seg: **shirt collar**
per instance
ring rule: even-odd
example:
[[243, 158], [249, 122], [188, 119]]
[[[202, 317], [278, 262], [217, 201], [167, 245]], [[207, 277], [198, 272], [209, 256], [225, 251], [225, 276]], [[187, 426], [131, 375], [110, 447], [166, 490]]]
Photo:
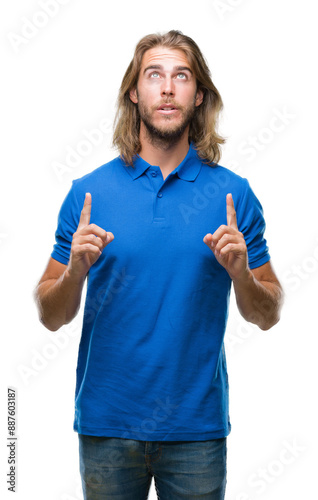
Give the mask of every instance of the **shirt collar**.
[[[193, 142], [190, 142], [189, 149], [187, 155], [181, 163], [170, 173], [176, 173], [178, 176], [180, 178], [187, 181], [194, 181], [198, 175], [201, 168], [201, 161], [194, 146]], [[153, 166], [147, 162], [138, 155], [134, 155], [133, 160], [134, 166], [126, 166], [129, 173], [134, 180], [141, 176], [147, 169]]]

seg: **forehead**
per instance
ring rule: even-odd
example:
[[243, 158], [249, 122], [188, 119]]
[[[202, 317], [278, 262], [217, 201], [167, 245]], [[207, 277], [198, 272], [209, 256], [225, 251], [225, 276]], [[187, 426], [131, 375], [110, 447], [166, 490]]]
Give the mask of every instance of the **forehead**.
[[141, 71], [146, 67], [150, 65], [161, 65], [164, 67], [168, 68], [176, 66], [187, 66], [191, 68], [190, 64], [185, 53], [179, 49], [170, 49], [162, 46], [158, 46], [147, 50], [144, 54], [142, 59], [141, 66]]

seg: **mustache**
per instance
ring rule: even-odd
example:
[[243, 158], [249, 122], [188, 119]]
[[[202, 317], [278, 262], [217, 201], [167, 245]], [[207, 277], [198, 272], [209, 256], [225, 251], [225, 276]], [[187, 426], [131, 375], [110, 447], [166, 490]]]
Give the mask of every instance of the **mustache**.
[[152, 105], [152, 109], [156, 110], [162, 106], [165, 105], [170, 105], [179, 110], [183, 110], [184, 108], [177, 102], [173, 99], [170, 98], [170, 99], [161, 100], [153, 106]]

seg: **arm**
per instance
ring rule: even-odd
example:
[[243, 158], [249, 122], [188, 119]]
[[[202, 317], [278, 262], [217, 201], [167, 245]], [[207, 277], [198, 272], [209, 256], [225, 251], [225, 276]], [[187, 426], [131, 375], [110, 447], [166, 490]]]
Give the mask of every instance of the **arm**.
[[235, 208], [231, 194], [227, 194], [227, 225], [221, 226], [216, 230], [214, 234], [208, 233], [203, 240], [213, 252], [217, 260], [227, 271], [233, 282], [238, 308], [242, 316], [248, 321], [258, 325], [263, 330], [268, 330], [278, 322], [280, 317], [280, 312], [283, 302], [283, 290], [269, 262], [257, 268], [251, 270], [248, 265], [247, 249], [243, 234], [238, 231]]
[[94, 224], [90, 224], [91, 206], [91, 195], [87, 193], [85, 199], [78, 226], [72, 240], [70, 258], [67, 265], [62, 264], [50, 257], [48, 265], [34, 292], [35, 298], [39, 313], [40, 320], [46, 328], [52, 331], [58, 330], [61, 326], [70, 322], [76, 315], [79, 309], [82, 291], [86, 276], [91, 266], [97, 261], [105, 247], [115, 238], [111, 232], [107, 232]]
[[79, 309], [82, 291], [85, 279], [85, 277], [77, 280], [73, 279], [67, 266], [55, 260], [51, 257], [46, 269], [35, 290], [35, 298], [39, 313], [40, 320], [45, 327], [52, 331], [58, 330], [61, 326], [70, 322], [76, 315]]
[[259, 326], [263, 330], [268, 330], [278, 322], [280, 318], [280, 313], [283, 302], [283, 290], [277, 278], [269, 261], [265, 264], [257, 268], [250, 270], [245, 279], [244, 278], [233, 280], [234, 289], [238, 308], [244, 319]]

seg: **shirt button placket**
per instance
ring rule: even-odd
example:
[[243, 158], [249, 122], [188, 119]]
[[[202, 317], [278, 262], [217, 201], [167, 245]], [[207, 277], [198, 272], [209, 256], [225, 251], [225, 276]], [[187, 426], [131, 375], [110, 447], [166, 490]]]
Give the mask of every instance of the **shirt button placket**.
[[162, 181], [162, 177], [159, 173], [159, 167], [152, 167], [151, 171], [150, 169], [150, 174], [153, 180], [153, 184], [154, 190], [156, 194], [156, 198], [155, 198], [158, 202], [158, 206], [156, 202], [154, 204], [154, 212], [153, 216], [157, 223], [160, 222], [162, 223], [164, 221], [164, 217], [162, 217], [161, 210], [162, 210], [161, 203], [159, 200], [163, 197], [163, 193], [161, 192], [162, 186], [163, 188]]

